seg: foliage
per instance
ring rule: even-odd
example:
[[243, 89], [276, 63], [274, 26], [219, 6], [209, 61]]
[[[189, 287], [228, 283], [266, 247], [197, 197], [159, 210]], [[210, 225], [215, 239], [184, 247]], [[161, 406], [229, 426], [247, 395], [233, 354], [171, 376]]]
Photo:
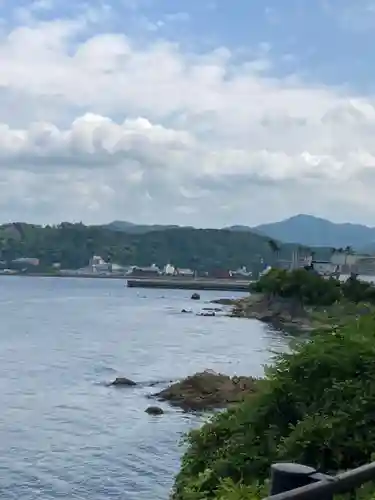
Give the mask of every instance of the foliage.
[[[308, 342], [296, 344], [293, 353], [277, 355], [273, 366], [267, 370], [266, 381], [258, 393], [250, 397], [243, 403], [215, 416], [199, 430], [192, 431], [187, 437], [187, 450], [183, 458], [181, 469], [176, 479], [173, 498], [180, 500], [220, 498], [218, 493], [223, 484], [231, 484], [232, 498], [238, 500], [242, 498], [252, 499], [257, 497], [253, 490], [257, 482], [264, 482], [268, 476], [271, 463], [277, 461], [294, 461], [313, 466], [328, 473], [358, 466], [371, 460], [375, 447], [375, 317], [370, 315], [353, 320], [334, 332], [318, 334]], [[249, 487], [248, 496], [241, 497], [239, 493], [241, 487]]]
[[271, 239], [268, 242], [270, 248], [273, 253], [278, 253], [280, 251], [280, 247], [276, 241]]
[[280, 245], [277, 256], [271, 250], [268, 237], [250, 232], [240, 232], [225, 230], [183, 228], [173, 228], [139, 234], [122, 231], [115, 231], [105, 227], [79, 224], [62, 223], [56, 226], [40, 226], [18, 223], [0, 227], [0, 248], [2, 259], [6, 261], [21, 257], [38, 257], [45, 268], [59, 262], [63, 268], [74, 269], [86, 266], [93, 254], [100, 255], [105, 259], [123, 265], [138, 265], [145, 266], [154, 263], [162, 267], [169, 262], [180, 267], [201, 270], [212, 270], [216, 268], [235, 269], [244, 265], [253, 270], [259, 270], [263, 266], [262, 261], [272, 264], [277, 258], [290, 259], [295, 245]]
[[365, 302], [375, 303], [375, 288], [369, 283], [358, 280], [355, 276], [351, 276], [341, 287], [342, 293], [345, 298], [354, 303]]
[[339, 301], [344, 299], [351, 303], [357, 304], [364, 302], [375, 303], [375, 287], [369, 283], [358, 280], [355, 275], [351, 276], [346, 282], [342, 283], [333, 278], [325, 279], [310, 269], [299, 269], [292, 271], [273, 269], [264, 275], [256, 282], [252, 285], [251, 291], [286, 298], [296, 298], [301, 301], [304, 305], [325, 306], [329, 306]]
[[330, 305], [341, 299], [340, 284], [336, 279], [325, 279], [310, 270], [303, 269], [299, 269], [292, 271], [273, 269], [258, 280], [252, 287], [253, 291], [286, 298], [298, 298], [303, 304], [310, 305]]

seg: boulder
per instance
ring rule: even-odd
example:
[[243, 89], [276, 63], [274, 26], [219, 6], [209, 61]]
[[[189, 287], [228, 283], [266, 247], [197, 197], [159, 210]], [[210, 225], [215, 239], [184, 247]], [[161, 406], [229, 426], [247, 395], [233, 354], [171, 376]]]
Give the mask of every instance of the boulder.
[[164, 414], [164, 410], [161, 408], [157, 406], [148, 406], [150, 407], [146, 408], [145, 412], [149, 414], [150, 415], [160, 415]]
[[137, 383], [132, 380], [125, 377], [118, 377], [109, 385], [115, 386], [128, 387], [132, 387], [137, 385]]
[[255, 392], [257, 388], [257, 379], [243, 376], [237, 377], [232, 377], [210, 371], [203, 372], [194, 374], [181, 381], [171, 385], [154, 396], [161, 400], [166, 401], [185, 410], [212, 410], [218, 408], [224, 408], [236, 403], [241, 402], [247, 396]]

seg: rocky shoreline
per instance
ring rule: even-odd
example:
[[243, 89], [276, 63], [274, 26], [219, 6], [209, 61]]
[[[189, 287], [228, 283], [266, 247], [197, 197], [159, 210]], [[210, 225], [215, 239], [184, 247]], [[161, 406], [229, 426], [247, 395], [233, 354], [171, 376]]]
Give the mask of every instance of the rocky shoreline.
[[306, 310], [299, 301], [291, 299], [284, 299], [280, 297], [272, 297], [261, 294], [253, 294], [240, 299], [219, 299], [212, 301], [212, 303], [232, 306], [229, 316], [234, 317], [255, 319], [271, 325], [276, 328], [288, 331], [312, 332], [318, 326], [315, 318], [312, 317], [311, 311]]
[[[241, 402], [247, 397], [257, 392], [261, 380], [250, 376], [230, 376], [208, 370], [205, 370], [175, 382], [170, 382], [168, 386], [156, 393], [146, 396], [150, 399], [168, 403], [173, 407], [178, 407], [186, 411], [213, 411], [217, 409], [222, 409]], [[297, 331], [303, 333], [309, 333], [318, 327], [324, 326], [322, 321], [317, 321], [316, 311], [306, 309], [299, 300], [266, 295], [257, 293], [238, 299], [223, 298], [211, 301], [211, 303], [231, 307], [229, 316], [234, 317], [255, 319], [271, 325], [276, 328], [286, 331]], [[125, 377], [118, 377], [110, 385], [117, 387], [125, 387], [132, 388], [139, 385], [143, 385]], [[150, 406], [145, 411], [151, 415], [162, 415], [165, 411], [157, 406]], [[157, 384], [146, 384], [151, 386]]]
[[187, 411], [194, 411], [211, 410], [225, 408], [233, 404], [243, 401], [245, 397], [255, 392], [257, 388], [257, 379], [252, 377], [240, 376], [230, 377], [226, 375], [207, 370], [203, 372], [197, 373], [171, 385], [153, 396], [159, 400], [168, 402], [173, 406], [179, 407]]
[[[229, 376], [209, 370], [205, 370], [175, 382], [171, 383], [165, 388], [158, 392], [147, 396], [150, 399], [168, 403], [174, 407], [178, 407], [186, 411], [213, 411], [216, 409], [222, 409], [243, 401], [245, 397], [249, 396], [257, 391], [259, 380], [253, 377], [241, 376]], [[118, 377], [112, 382], [107, 385], [110, 386], [131, 389], [143, 385], [125, 377]], [[151, 415], [162, 415], [165, 411], [157, 406], [150, 406], [144, 411]], [[149, 384], [152, 386], [156, 384]]]

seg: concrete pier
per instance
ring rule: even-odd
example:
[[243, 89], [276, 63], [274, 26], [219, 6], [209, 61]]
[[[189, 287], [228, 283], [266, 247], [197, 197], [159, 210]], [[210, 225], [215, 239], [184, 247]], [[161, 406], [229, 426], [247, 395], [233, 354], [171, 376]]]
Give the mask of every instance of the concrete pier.
[[231, 279], [219, 279], [197, 278], [187, 278], [183, 279], [179, 278], [132, 278], [127, 280], [127, 286], [137, 288], [148, 288], [171, 289], [202, 290], [225, 291], [231, 291], [248, 292], [249, 290], [250, 281], [237, 280]]

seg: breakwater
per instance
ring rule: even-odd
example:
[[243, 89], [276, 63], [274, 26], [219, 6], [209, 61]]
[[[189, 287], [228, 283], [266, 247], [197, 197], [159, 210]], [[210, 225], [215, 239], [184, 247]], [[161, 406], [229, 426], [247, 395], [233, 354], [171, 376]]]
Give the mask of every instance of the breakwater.
[[127, 286], [135, 288], [150, 288], [173, 289], [200, 290], [225, 291], [248, 291], [249, 289], [250, 281], [223, 279], [214, 279], [200, 278], [188, 279], [168, 278], [170, 279], [162, 278], [134, 278], [130, 279], [127, 279]]

